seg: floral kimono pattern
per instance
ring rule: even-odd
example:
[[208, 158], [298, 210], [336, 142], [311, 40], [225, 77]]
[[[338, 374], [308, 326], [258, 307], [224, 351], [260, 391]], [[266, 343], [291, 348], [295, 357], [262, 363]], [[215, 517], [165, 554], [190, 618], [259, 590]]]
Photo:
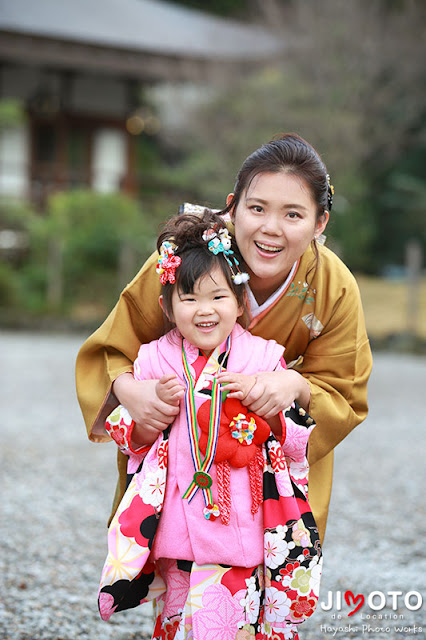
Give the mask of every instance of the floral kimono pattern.
[[314, 612], [318, 600], [322, 558], [318, 532], [307, 498], [308, 466], [306, 456], [307, 442], [315, 423], [296, 403], [285, 412], [286, 437], [283, 446], [271, 432], [260, 448], [263, 459], [263, 491], [264, 563], [253, 567], [208, 564], [198, 565], [194, 562], [166, 559], [152, 560], [151, 550], [163, 507], [166, 486], [170, 427], [162, 433], [146, 454], [140, 454], [136, 469], [137, 454], [131, 456], [134, 475], [111, 523], [108, 534], [108, 555], [102, 572], [98, 601], [101, 618], [107, 621], [113, 613], [135, 607], [150, 600], [154, 601], [156, 616], [153, 638], [160, 640], [242, 640], [270, 638], [275, 640], [298, 639], [297, 627]]

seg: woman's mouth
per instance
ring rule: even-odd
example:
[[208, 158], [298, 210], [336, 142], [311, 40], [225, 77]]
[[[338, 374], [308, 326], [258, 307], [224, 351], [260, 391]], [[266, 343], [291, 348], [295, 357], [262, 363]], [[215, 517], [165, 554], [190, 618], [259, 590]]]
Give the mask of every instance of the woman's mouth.
[[273, 255], [279, 253], [283, 250], [283, 247], [282, 247], [271, 245], [264, 243], [255, 241], [254, 243], [259, 250], [264, 253], [267, 253]]

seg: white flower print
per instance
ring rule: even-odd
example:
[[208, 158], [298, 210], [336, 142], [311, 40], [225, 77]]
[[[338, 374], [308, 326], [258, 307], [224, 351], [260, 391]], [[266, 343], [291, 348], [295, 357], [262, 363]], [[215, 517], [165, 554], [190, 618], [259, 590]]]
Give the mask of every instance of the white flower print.
[[246, 615], [246, 623], [254, 624], [259, 616], [260, 604], [260, 596], [258, 591], [253, 590], [247, 592], [246, 597], [240, 600], [240, 605], [244, 608]]
[[310, 581], [310, 586], [314, 594], [319, 598], [319, 592], [321, 576], [322, 571], [323, 557], [318, 560], [318, 556], [312, 560], [309, 565], [310, 569], [311, 576]]
[[297, 625], [290, 625], [292, 626], [285, 628], [287, 629], [283, 629], [284, 638], [287, 640], [290, 640], [294, 638], [294, 635], [297, 631]]
[[264, 602], [265, 618], [269, 622], [279, 622], [284, 621], [290, 610], [290, 606], [291, 602], [285, 592], [279, 590], [274, 587], [267, 587], [265, 590], [265, 598]]
[[155, 471], [147, 474], [141, 486], [141, 498], [145, 504], [149, 504], [156, 508], [163, 504], [165, 490], [166, 478], [165, 469], [159, 468]]
[[290, 542], [288, 543], [278, 535], [270, 532], [266, 532], [264, 538], [264, 545], [265, 563], [267, 567], [274, 569], [283, 564], [285, 559], [288, 555], [290, 550], [295, 547], [295, 542]]

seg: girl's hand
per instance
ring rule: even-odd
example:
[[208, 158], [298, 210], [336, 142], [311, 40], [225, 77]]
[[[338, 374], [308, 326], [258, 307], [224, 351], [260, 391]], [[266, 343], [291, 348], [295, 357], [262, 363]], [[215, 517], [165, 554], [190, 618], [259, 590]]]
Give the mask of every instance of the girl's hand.
[[159, 398], [156, 391], [158, 380], [147, 380], [139, 381], [134, 379], [132, 373], [124, 373], [113, 382], [113, 392], [121, 404], [126, 407], [136, 424], [132, 434], [132, 441], [137, 446], [153, 443], [161, 432], [165, 430], [173, 421], [179, 412], [179, 402], [171, 404]]
[[173, 406], [178, 406], [181, 398], [184, 397], [185, 387], [179, 380], [175, 374], [168, 374], [163, 376], [157, 383], [156, 388], [157, 397], [164, 402]]
[[222, 390], [229, 392], [226, 397], [238, 399], [242, 401], [246, 398], [256, 383], [256, 377], [254, 376], [230, 372], [221, 372], [215, 376], [218, 381], [221, 385], [224, 385]]
[[310, 388], [308, 382], [297, 372], [293, 370], [281, 370], [283, 371], [265, 372], [261, 372], [256, 375], [256, 381], [242, 402], [246, 406], [252, 411], [262, 417], [268, 419], [278, 415], [278, 413], [288, 408], [295, 400], [305, 409], [309, 410], [310, 394]]

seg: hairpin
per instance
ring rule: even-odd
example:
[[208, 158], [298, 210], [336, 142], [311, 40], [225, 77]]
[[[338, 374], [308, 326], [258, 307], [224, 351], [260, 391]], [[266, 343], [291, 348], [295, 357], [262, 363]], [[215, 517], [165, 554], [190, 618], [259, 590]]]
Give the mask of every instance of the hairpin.
[[330, 175], [328, 174], [326, 175], [327, 183], [327, 194], [328, 210], [330, 213], [332, 206], [333, 202], [334, 190], [334, 186], [331, 184], [330, 179]]
[[231, 249], [232, 245], [231, 237], [227, 228], [222, 228], [217, 232], [214, 228], [210, 228], [203, 233], [203, 240], [207, 242], [209, 250], [216, 255], [222, 252], [231, 270], [231, 276], [235, 284], [242, 284], [248, 282], [250, 276], [245, 272], [241, 272], [239, 268], [239, 262], [235, 256], [233, 250]]
[[163, 286], [169, 281], [173, 285], [176, 281], [175, 273], [182, 261], [180, 257], [175, 255], [175, 251], [177, 248], [175, 244], [165, 240], [161, 245], [159, 253], [159, 258], [156, 267], [156, 271], [160, 276], [160, 281]]

